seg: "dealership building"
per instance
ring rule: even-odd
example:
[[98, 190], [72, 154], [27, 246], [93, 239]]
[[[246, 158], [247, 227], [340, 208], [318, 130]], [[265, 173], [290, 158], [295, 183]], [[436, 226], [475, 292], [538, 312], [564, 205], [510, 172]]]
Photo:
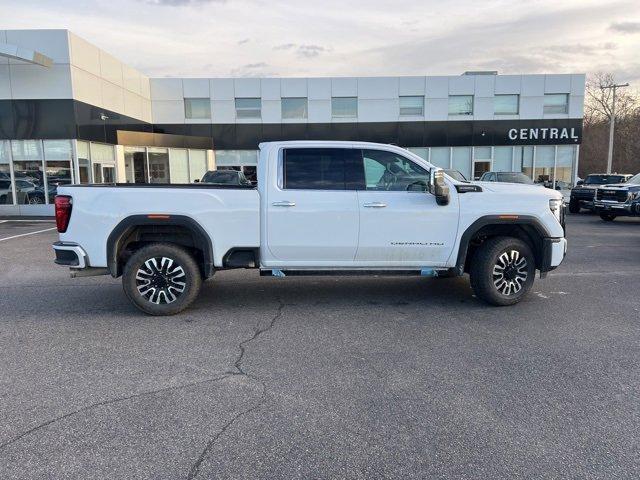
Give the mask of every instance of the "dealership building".
[[499, 75], [495, 72], [470, 72], [449, 76], [274, 78], [150, 78], [67, 30], [0, 30], [0, 215], [50, 215], [57, 185], [69, 183], [185, 183], [199, 180], [207, 170], [228, 168], [243, 169], [248, 177], [255, 177], [259, 142], [279, 140], [350, 140], [390, 143], [405, 147], [437, 166], [458, 170], [470, 180], [487, 171], [521, 171], [537, 182], [571, 184], [576, 180], [581, 138], [585, 80], [585, 74]]

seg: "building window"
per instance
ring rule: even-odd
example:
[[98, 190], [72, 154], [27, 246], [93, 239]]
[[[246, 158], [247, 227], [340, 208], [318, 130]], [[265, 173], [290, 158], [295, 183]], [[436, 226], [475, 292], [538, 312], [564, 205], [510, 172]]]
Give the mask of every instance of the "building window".
[[473, 95], [450, 95], [448, 103], [448, 111], [449, 115], [473, 115]]
[[185, 114], [186, 119], [211, 119], [211, 107], [209, 98], [184, 98]]
[[516, 95], [494, 95], [494, 115], [517, 115], [519, 112], [519, 95], [515, 94]]
[[564, 114], [568, 113], [568, 94], [544, 94], [544, 114]]
[[424, 96], [400, 96], [399, 99], [399, 112], [400, 116], [424, 116]]
[[332, 103], [331, 101], [332, 111], [332, 118], [353, 118], [357, 117], [357, 97], [332, 97]]
[[261, 98], [236, 98], [235, 101], [236, 114], [236, 118], [241, 119], [261, 119]]
[[307, 97], [293, 97], [289, 98], [281, 98], [281, 113], [283, 119], [306, 119], [308, 114], [307, 101]]

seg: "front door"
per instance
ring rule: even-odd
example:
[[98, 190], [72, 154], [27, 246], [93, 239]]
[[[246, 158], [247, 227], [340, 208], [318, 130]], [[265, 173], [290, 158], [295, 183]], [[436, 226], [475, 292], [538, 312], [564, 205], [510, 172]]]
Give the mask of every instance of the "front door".
[[359, 213], [356, 190], [347, 180], [348, 165], [354, 165], [352, 155], [357, 150], [329, 148], [287, 148], [280, 152], [278, 181], [269, 184], [267, 188], [267, 213], [266, 230], [267, 252], [263, 252], [263, 265], [271, 267], [336, 267], [353, 265], [358, 239]]
[[362, 156], [364, 165], [365, 187], [357, 193], [360, 212], [360, 228], [356, 264], [363, 267], [436, 267], [445, 265], [453, 249], [456, 238], [458, 222], [458, 208], [456, 191], [452, 188], [450, 203], [446, 206], [437, 205], [434, 195], [428, 192], [429, 171], [410, 159], [394, 152], [379, 150], [362, 150]]

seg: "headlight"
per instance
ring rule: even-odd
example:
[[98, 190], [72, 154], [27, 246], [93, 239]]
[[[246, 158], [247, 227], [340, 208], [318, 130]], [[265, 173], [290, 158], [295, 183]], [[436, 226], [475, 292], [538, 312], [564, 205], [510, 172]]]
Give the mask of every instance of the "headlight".
[[549, 207], [552, 212], [556, 217], [559, 221], [560, 219], [561, 212], [560, 211], [562, 207], [563, 201], [562, 199], [550, 199], [549, 202]]

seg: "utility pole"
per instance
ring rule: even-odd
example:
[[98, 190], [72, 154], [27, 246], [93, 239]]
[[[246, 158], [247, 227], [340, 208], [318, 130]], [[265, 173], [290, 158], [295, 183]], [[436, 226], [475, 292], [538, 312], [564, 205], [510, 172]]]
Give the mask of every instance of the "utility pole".
[[612, 89], [612, 102], [610, 123], [609, 138], [608, 154], [607, 165], [607, 169], [606, 173], [611, 175], [612, 167], [612, 159], [613, 151], [615, 116], [615, 112], [616, 92], [617, 88], [629, 87], [629, 82], [624, 84], [616, 84], [605, 86], [599, 87], [603, 90], [608, 89]]

